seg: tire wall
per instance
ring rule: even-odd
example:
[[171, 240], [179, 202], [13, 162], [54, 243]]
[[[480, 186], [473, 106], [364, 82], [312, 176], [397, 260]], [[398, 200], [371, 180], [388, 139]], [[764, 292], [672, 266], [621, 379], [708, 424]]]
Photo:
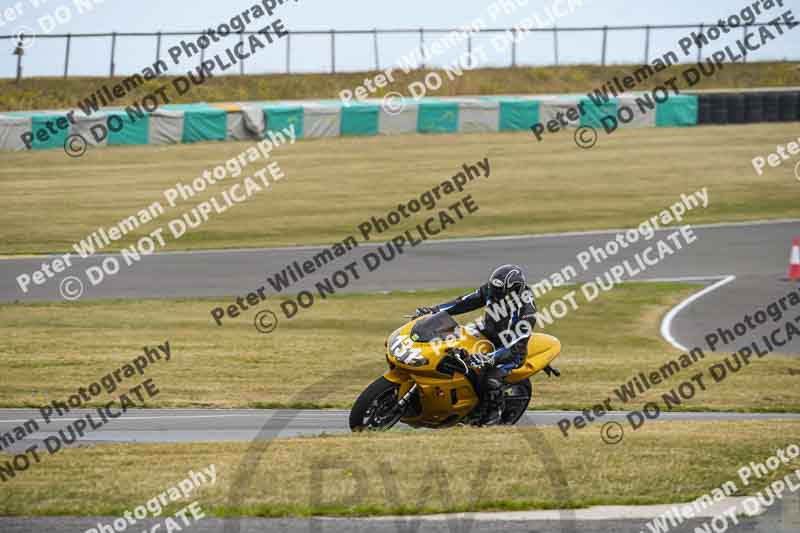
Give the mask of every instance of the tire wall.
[[767, 92], [717, 93], [704, 93], [698, 94], [698, 125], [711, 124], [715, 125], [759, 123], [764, 122], [785, 122], [800, 121], [800, 91], [771, 91]]

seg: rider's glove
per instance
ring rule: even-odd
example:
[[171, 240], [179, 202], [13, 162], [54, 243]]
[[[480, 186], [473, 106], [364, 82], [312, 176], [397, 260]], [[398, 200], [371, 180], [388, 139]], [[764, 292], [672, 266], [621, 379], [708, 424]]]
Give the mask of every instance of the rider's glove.
[[445, 353], [459, 358], [465, 361], [469, 357], [469, 353], [466, 349], [458, 347], [449, 347], [445, 349]]
[[414, 315], [413, 314], [413, 318], [417, 318], [428, 314], [433, 314], [437, 312], [437, 309], [434, 307], [420, 307], [418, 308], [417, 308]]
[[475, 353], [473, 354], [469, 354], [465, 360], [468, 366], [474, 369], [480, 369], [485, 367], [494, 366], [494, 360], [486, 354], [482, 353]]

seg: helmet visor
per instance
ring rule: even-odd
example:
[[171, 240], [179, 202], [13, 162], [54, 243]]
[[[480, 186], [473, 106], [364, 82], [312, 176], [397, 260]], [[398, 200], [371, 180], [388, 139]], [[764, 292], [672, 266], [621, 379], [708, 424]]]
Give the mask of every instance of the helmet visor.
[[490, 281], [488, 293], [491, 300], [497, 300], [501, 299], [506, 295], [505, 284], [500, 280], [495, 279]]

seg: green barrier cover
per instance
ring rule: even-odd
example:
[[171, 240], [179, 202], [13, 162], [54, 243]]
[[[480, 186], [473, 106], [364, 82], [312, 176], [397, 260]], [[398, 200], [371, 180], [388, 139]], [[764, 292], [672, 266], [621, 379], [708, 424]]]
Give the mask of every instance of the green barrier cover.
[[280, 130], [286, 129], [293, 124], [296, 137], [302, 139], [304, 128], [304, 111], [302, 106], [279, 106], [277, 107], [265, 107], [264, 110], [266, 125], [265, 136], [267, 132], [280, 132]]
[[695, 95], [673, 95], [666, 102], [656, 105], [656, 127], [666, 127], [695, 126], [698, 122], [698, 97]]
[[539, 122], [540, 112], [540, 102], [535, 100], [500, 100], [500, 108], [499, 131], [513, 131], [528, 130], [535, 124]]
[[615, 99], [605, 102], [600, 105], [595, 104], [591, 99], [586, 98], [581, 100], [582, 105], [584, 112], [581, 116], [580, 121], [580, 126], [586, 126], [598, 129], [602, 129], [603, 125], [601, 121], [602, 118], [608, 116], [616, 118], [618, 103]]
[[369, 136], [378, 134], [378, 126], [379, 106], [370, 104], [355, 104], [355, 105], [342, 107], [340, 112], [341, 118], [340, 134], [343, 136]]
[[184, 123], [182, 139], [182, 143], [190, 143], [202, 141], [222, 141], [226, 140], [227, 132], [227, 112], [221, 109], [209, 108], [203, 109], [187, 109], [184, 113]]
[[418, 133], [456, 133], [458, 130], [459, 118], [459, 107], [458, 103], [452, 102], [419, 102], [417, 128]]
[[[149, 125], [150, 115], [146, 114], [142, 117], [135, 116], [133, 120], [127, 113], [121, 112], [108, 112], [108, 116], [117, 116], [122, 120], [123, 128], [118, 131], [109, 130], [107, 143], [110, 145], [141, 145], [149, 143]], [[116, 124], [114, 126], [116, 130]]]
[[[60, 128], [56, 121], [63, 119], [60, 125], [64, 125], [64, 121], [68, 121], [66, 114], [50, 114], [38, 115], [31, 116], [31, 131], [33, 135], [32, 149], [62, 148], [69, 134], [71, 124], [67, 122], [67, 128]], [[49, 121], [52, 123], [56, 133], [54, 133], [45, 125]], [[40, 134], [44, 140], [39, 139]], [[46, 132], [47, 136], [43, 133], [39, 131]]]

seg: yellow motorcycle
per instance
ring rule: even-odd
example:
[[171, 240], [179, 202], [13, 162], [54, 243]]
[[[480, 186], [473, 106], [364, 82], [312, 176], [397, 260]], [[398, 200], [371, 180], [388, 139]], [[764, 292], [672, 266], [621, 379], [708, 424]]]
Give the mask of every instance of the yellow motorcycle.
[[[495, 348], [476, 326], [460, 326], [445, 310], [435, 314], [416, 318], [393, 332], [386, 341], [386, 358], [389, 370], [365, 389], [356, 400], [350, 414], [349, 422], [352, 431], [373, 430], [387, 430], [400, 421], [412, 427], [440, 428], [461, 424], [477, 425], [481, 417], [478, 392], [481, 370], [469, 366], [465, 360], [466, 353], [490, 353]], [[513, 425], [520, 419], [527, 409], [532, 393], [530, 377], [541, 371], [552, 376], [559, 376], [560, 372], [549, 364], [561, 353], [561, 342], [556, 338], [547, 334], [533, 333], [528, 341], [528, 352], [524, 363], [506, 375], [504, 387], [505, 408], [502, 414], [502, 425]]]

